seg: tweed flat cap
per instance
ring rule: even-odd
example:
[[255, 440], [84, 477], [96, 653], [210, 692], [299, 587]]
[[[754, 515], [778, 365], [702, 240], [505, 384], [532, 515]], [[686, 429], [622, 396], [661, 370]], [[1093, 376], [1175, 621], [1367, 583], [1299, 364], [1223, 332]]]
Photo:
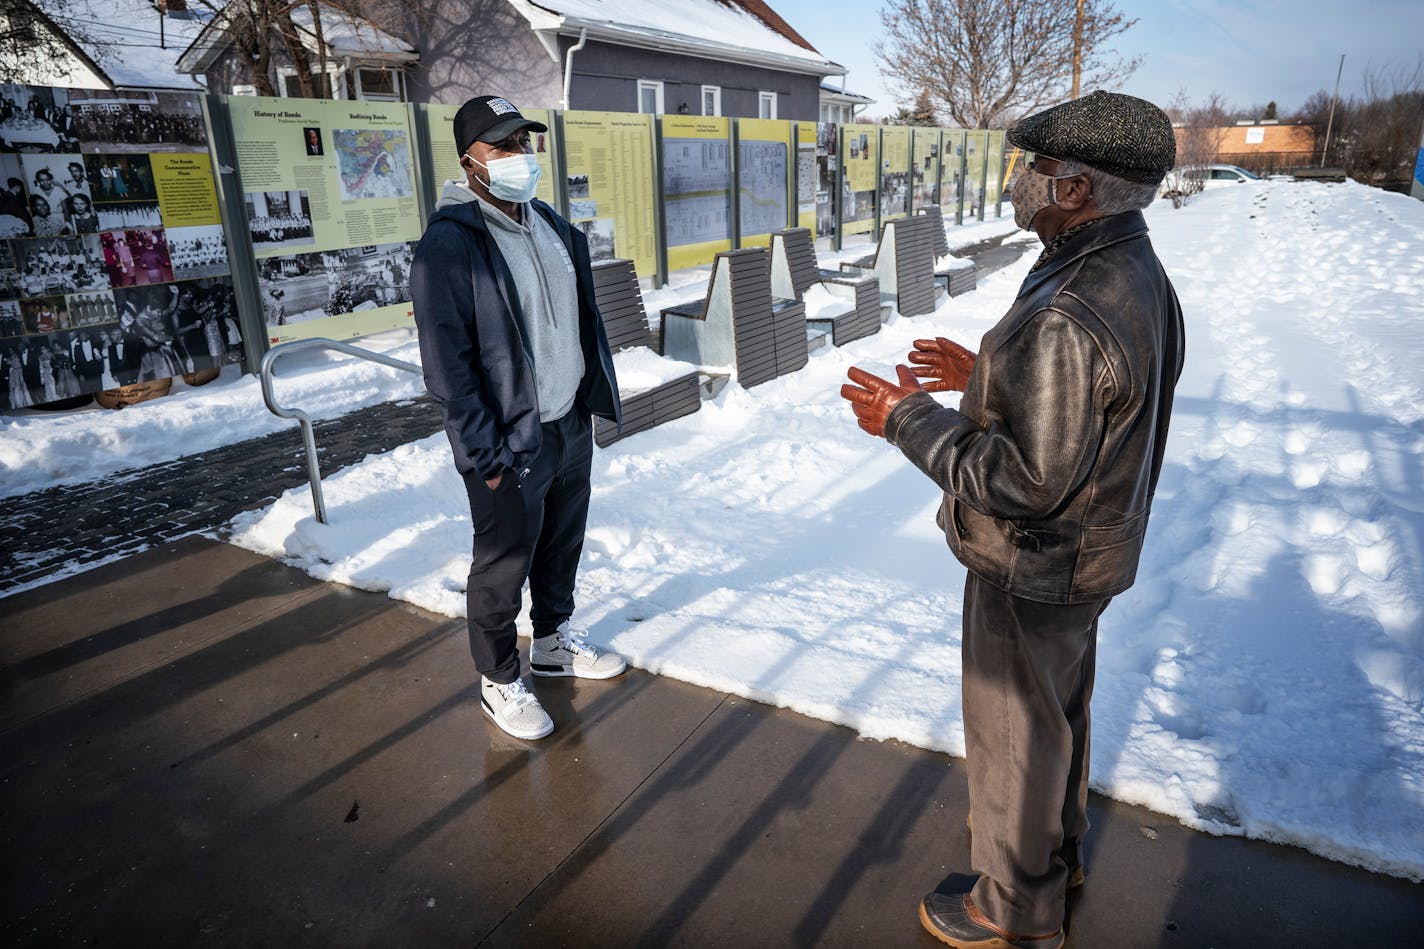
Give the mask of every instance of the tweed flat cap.
[[1129, 181], [1156, 184], [1161, 182], [1176, 162], [1176, 143], [1170, 119], [1156, 106], [1145, 100], [1124, 94], [1096, 91], [1085, 97], [1067, 102], [1027, 117], [1015, 124], [1007, 133], [1007, 139], [1014, 146], [1052, 158], [1074, 160]]

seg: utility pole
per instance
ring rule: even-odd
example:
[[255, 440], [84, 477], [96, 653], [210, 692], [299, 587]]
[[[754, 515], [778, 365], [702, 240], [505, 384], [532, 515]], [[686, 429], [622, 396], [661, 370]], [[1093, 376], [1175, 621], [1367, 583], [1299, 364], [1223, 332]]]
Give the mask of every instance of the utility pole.
[[1076, 100], [1080, 97], [1080, 92], [1082, 57], [1082, 43], [1084, 19], [1084, 0], [1077, 0], [1073, 40], [1073, 64], [1071, 97]]
[[1337, 79], [1331, 105], [1325, 138], [1324, 146], [1322, 150], [1320, 167], [1324, 168], [1333, 125], [1333, 116], [1338, 98], [1338, 90], [1346, 54], [1341, 54], [1339, 68], [1337, 72]]

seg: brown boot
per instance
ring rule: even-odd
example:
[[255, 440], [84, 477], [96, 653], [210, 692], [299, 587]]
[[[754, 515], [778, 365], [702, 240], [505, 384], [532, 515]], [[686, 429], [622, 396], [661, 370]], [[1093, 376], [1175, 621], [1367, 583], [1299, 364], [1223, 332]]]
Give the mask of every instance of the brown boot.
[[923, 927], [942, 942], [957, 949], [1060, 949], [1064, 944], [1064, 934], [1062, 930], [1042, 936], [1032, 936], [1012, 933], [1001, 929], [990, 922], [971, 902], [968, 894], [942, 894], [932, 891], [920, 903], [919, 914]]

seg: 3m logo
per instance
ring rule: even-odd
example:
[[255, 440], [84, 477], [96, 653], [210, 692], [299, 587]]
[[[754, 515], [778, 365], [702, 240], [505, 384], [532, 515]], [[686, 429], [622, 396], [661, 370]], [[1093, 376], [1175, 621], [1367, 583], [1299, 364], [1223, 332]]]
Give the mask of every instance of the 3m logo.
[[488, 99], [488, 105], [490, 109], [494, 114], [499, 115], [514, 113], [518, 111], [508, 100], [498, 97]]

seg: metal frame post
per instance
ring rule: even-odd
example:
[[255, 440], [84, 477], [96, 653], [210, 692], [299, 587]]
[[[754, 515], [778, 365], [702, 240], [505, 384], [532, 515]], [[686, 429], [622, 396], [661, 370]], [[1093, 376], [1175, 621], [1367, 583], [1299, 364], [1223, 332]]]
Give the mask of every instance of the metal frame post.
[[652, 154], [653, 160], [652, 179], [654, 195], [655, 264], [654, 287], [666, 285], [669, 281], [669, 273], [666, 218], [666, 208], [663, 176], [664, 156], [662, 116], [653, 116], [650, 126], [653, 142]]
[[740, 133], [739, 119], [731, 116], [728, 129], [730, 178], [729, 212], [730, 218], [730, 242], [733, 249], [740, 249], [742, 235], [741, 206]]
[[216, 187], [222, 212], [223, 228], [229, 254], [230, 273], [243, 343], [244, 362], [249, 371], [256, 371], [269, 345], [251, 236], [243, 195], [241, 175], [236, 156], [235, 135], [227, 96], [205, 94], [200, 98], [210, 132], [209, 149], [214, 165]]

